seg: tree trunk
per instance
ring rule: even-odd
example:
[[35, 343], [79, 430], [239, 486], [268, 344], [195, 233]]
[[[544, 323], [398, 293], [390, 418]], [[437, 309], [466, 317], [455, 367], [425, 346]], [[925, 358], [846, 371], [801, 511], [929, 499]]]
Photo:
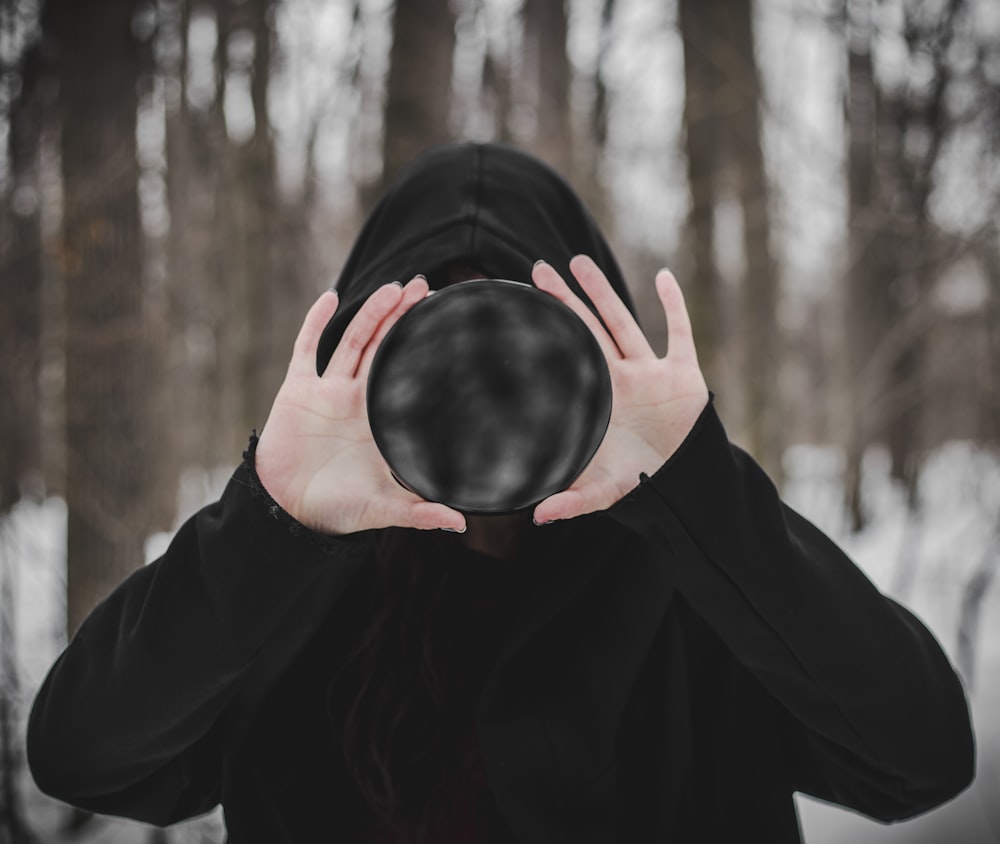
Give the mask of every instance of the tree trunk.
[[41, 422], [39, 375], [41, 356], [42, 283], [41, 186], [39, 176], [39, 153], [42, 123], [42, 106], [35, 91], [43, 73], [41, 52], [37, 47], [29, 50], [20, 65], [21, 90], [9, 111], [10, 134], [9, 139], [10, 187], [0, 214], [0, 302], [0, 394], [4, 397], [5, 407], [0, 419], [0, 515], [6, 512], [20, 497], [26, 486], [39, 495], [42, 489]]
[[287, 313], [301, 317], [300, 300], [293, 273], [282, 267], [280, 228], [281, 202], [277, 189], [275, 153], [268, 113], [267, 88], [271, 70], [272, 33], [269, 21], [272, 0], [251, 0], [245, 7], [245, 26], [253, 35], [254, 51], [251, 78], [251, 96], [254, 118], [254, 134], [239, 150], [237, 157], [239, 168], [235, 194], [240, 204], [241, 241], [244, 254], [244, 289], [239, 302], [244, 333], [241, 345], [242, 429], [236, 433], [243, 442], [251, 427], [262, 427], [285, 370], [294, 335], [282, 342], [278, 339], [288, 333]]
[[456, 41], [455, 19], [450, 0], [397, 0], [393, 22], [393, 34], [385, 105], [382, 186], [386, 186], [405, 166], [428, 146], [448, 141], [452, 135], [449, 122], [452, 99], [453, 60]]
[[204, 192], [211, 179], [197, 167], [199, 144], [188, 103], [188, 32], [190, 24], [190, 3], [185, 0], [160, 5], [158, 24], [161, 60], [159, 69], [165, 90], [169, 92], [165, 105], [166, 186], [170, 225], [167, 248], [168, 302], [168, 321], [173, 328], [168, 339], [173, 365], [166, 385], [178, 424], [174, 425], [173, 436], [176, 458], [182, 464], [209, 465], [217, 442], [209, 425], [191, 424], [202, 413], [214, 422], [218, 417], [213, 404], [218, 392], [207, 388], [207, 370], [214, 359], [214, 331], [209, 329], [214, 311], [206, 294], [209, 289], [203, 268], [206, 262], [197, 252], [199, 233], [209, 229], [204, 210]]
[[[602, 7], [598, 50], [593, 71], [592, 96], [587, 123], [580, 128], [584, 130], [567, 141], [566, 146], [574, 155], [573, 167], [568, 172], [584, 202], [604, 231], [612, 230], [614, 223], [609, 207], [607, 191], [600, 177], [599, 169], [605, 153], [607, 139], [608, 107], [608, 93], [606, 81], [608, 58], [611, 41], [611, 29], [615, 12], [615, 0], [603, 0]], [[648, 283], [648, 279], [637, 279], [640, 283], [633, 292], [633, 298], [640, 315], [656, 308], [658, 302], [653, 286]], [[566, 54], [565, 28], [564, 28], [562, 53], [566, 71], [568, 86], [570, 65]], [[663, 262], [665, 256], [660, 255], [659, 263]], [[570, 126], [568, 111], [565, 119]], [[566, 99], [568, 103], [569, 93], [567, 88]]]
[[876, 135], [877, 119], [877, 98], [871, 54], [872, 22], [871, 0], [860, 0], [849, 6], [850, 15], [847, 34], [848, 62], [847, 118], [848, 126], [848, 265], [844, 296], [844, 341], [840, 349], [843, 369], [841, 394], [844, 398], [843, 404], [833, 409], [842, 432], [845, 454], [845, 498], [853, 529], [860, 530], [866, 520], [861, 494], [861, 461], [872, 434], [871, 407], [874, 400], [873, 379], [869, 365], [874, 350], [877, 325], [884, 322], [886, 304], [882, 293], [884, 285], [878, 274], [877, 254], [879, 249], [882, 220], [877, 207]]
[[983, 307], [984, 354], [982, 363], [979, 368], [982, 387], [977, 405], [977, 428], [983, 441], [996, 447], [1000, 446], [1000, 224], [995, 220], [983, 242], [978, 248], [980, 262], [984, 268], [989, 282], [987, 297]]
[[[1000, 555], [995, 541], [988, 545], [979, 562], [964, 586], [959, 609], [956, 661], [961, 675], [970, 692], [976, 689], [978, 677], [976, 673], [977, 655], [982, 649], [982, 636], [980, 628], [981, 609], [1000, 568]], [[994, 526], [993, 534], [994, 540], [1000, 540], [1000, 520]]]
[[494, 136], [498, 141], [508, 143], [513, 140], [510, 123], [513, 105], [511, 52], [508, 48], [503, 54], [497, 55], [488, 44], [483, 56], [482, 81], [482, 97], [486, 103], [494, 130]]
[[39, 840], [31, 828], [22, 791], [24, 780], [24, 744], [22, 733], [26, 717], [24, 691], [21, 684], [17, 615], [17, 579], [19, 563], [15, 544], [7, 534], [8, 526], [5, 514], [0, 513], [0, 844], [31, 844]]
[[[904, 9], [904, 27], [915, 39], [909, 50], [929, 60], [934, 72], [931, 85], [906, 92], [892, 111], [891, 142], [883, 145], [886, 169], [893, 169], [893, 229], [901, 233], [898, 255], [899, 278], [891, 291], [894, 317], [905, 320], [916, 311], [930, 309], [933, 284], [941, 268], [934, 251], [938, 233], [930, 215], [929, 206], [937, 164], [950, 126], [946, 101], [953, 68], [948, 54], [955, 36], [956, 22], [966, 0], [950, 0], [931, 18], [912, 4]], [[917, 482], [926, 442], [928, 367], [928, 330], [911, 331], [891, 369], [892, 386], [904, 390], [906, 398], [885, 421], [884, 433], [892, 460], [892, 475], [904, 485], [911, 507], [918, 506]], [[918, 133], [928, 140], [921, 151], [907, 150], [907, 138]]]
[[61, 257], [66, 307], [67, 510], [68, 518], [67, 626], [72, 635], [88, 612], [129, 572], [143, 562], [143, 544], [150, 521], [146, 469], [151, 444], [146, 440], [144, 396], [156, 386], [148, 383], [143, 303], [142, 244], [137, 192], [136, 127], [138, 56], [131, 30], [133, 0], [118, 0], [82, 5], [71, 0], [53, 0], [46, 6], [43, 26], [58, 44], [64, 208]]
[[714, 222], [716, 169], [719, 161], [720, 115], [717, 99], [721, 86], [720, 67], [713, 54], [715, 26], [714, 3], [701, 0], [680, 0], [678, 6], [679, 26], [683, 44], [685, 96], [684, 112], [685, 146], [690, 203], [684, 238], [689, 259], [685, 295], [699, 351], [699, 359], [711, 387], [718, 389], [722, 379], [721, 346], [723, 331], [722, 295], [719, 272], [714, 249]]
[[[761, 88], [755, 56], [751, 0], [680, 0], [678, 9], [685, 61], [685, 146], [691, 202], [685, 235], [689, 261], [689, 308], [703, 366], [710, 385], [720, 391], [746, 445], [775, 481], [780, 483], [782, 449], [779, 398], [777, 393], [780, 337], [777, 318], [778, 275], [770, 246], [769, 188], [761, 143], [760, 108]], [[738, 201], [742, 222], [742, 243], [726, 245], [741, 251], [743, 269], [738, 294], [726, 293], [721, 280], [715, 219], [720, 202], [728, 198]]]
[[569, 105], [571, 72], [567, 52], [567, 27], [566, 6], [564, 0], [525, 0], [524, 11], [525, 42], [522, 63], [525, 71], [524, 90], [538, 99], [534, 102], [535, 122], [535, 133], [528, 145], [532, 152], [568, 177], [573, 173], [573, 152]]
[[744, 386], [744, 430], [747, 446], [775, 482], [780, 485], [783, 446], [783, 412], [779, 390], [782, 342], [778, 317], [779, 285], [778, 269], [772, 255], [768, 180], [763, 153], [760, 115], [761, 87], [755, 57], [752, 0], [732, 0], [724, 4], [725, 26], [721, 33], [731, 46], [725, 71], [726, 89], [732, 92], [726, 113], [728, 150], [736, 170], [737, 187], [743, 219], [743, 247], [745, 271], [741, 293], [741, 379]]

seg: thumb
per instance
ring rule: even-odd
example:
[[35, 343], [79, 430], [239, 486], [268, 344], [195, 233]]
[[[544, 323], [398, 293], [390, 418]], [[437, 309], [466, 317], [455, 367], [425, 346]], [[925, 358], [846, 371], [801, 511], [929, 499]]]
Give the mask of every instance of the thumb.
[[414, 494], [399, 488], [404, 498], [387, 513], [387, 519], [390, 524], [402, 527], [408, 527], [422, 530], [445, 529], [461, 533], [465, 532], [467, 525], [463, 514], [443, 504], [424, 500]]

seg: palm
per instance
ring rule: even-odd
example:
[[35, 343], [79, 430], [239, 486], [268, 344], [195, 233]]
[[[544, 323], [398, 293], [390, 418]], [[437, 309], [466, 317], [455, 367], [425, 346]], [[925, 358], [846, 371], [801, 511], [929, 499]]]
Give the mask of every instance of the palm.
[[372, 295], [351, 322], [322, 377], [315, 370], [315, 348], [323, 328], [336, 309], [337, 297], [330, 293], [318, 300], [305, 319], [285, 381], [276, 398], [257, 449], [256, 468], [266, 488], [275, 500], [299, 521], [321, 532], [340, 534], [393, 525], [422, 528], [464, 528], [464, 517], [443, 505], [427, 502], [402, 488], [393, 477], [372, 439], [365, 403], [365, 386], [374, 350], [394, 322], [428, 292], [426, 282], [418, 278], [403, 288], [389, 284]]
[[[389, 526], [465, 529], [463, 515], [441, 504], [429, 502], [402, 488], [395, 480], [372, 439], [365, 403], [365, 386], [374, 351], [395, 321], [427, 294], [426, 281], [417, 278], [404, 288], [388, 284], [369, 298], [349, 326], [322, 376], [315, 372], [315, 350], [321, 331], [337, 308], [337, 296], [328, 293], [315, 304], [305, 319], [285, 380], [275, 400], [256, 452], [256, 470], [273, 498], [298, 520], [319, 531], [338, 534]], [[636, 485], [640, 472], [653, 473], [679, 446], [709, 399], [698, 363], [687, 314], [677, 282], [666, 271], [657, 275], [657, 288], [668, 322], [670, 348], [665, 358], [658, 358], [601, 271], [587, 258], [577, 257], [570, 267], [595, 305], [607, 329], [594, 316], [550, 266], [541, 264], [534, 271], [535, 284], [565, 302], [587, 323], [605, 354], [612, 380], [613, 408], [606, 436], [588, 467], [569, 488], [546, 499], [535, 509], [535, 521], [569, 518], [609, 507]]]
[[567, 490], [550, 497], [537, 506], [534, 519], [539, 522], [568, 518], [609, 507], [637, 484], [641, 472], [652, 474], [679, 447], [708, 401], [708, 391], [698, 363], [687, 313], [676, 281], [665, 271], [657, 275], [657, 289], [667, 317], [670, 344], [667, 356], [657, 358], [634, 320], [597, 266], [588, 258], [578, 257], [570, 264], [573, 273], [595, 305], [607, 327], [607, 331], [550, 266], [543, 264], [535, 268], [535, 284], [565, 302], [587, 323], [604, 351], [612, 380], [613, 409], [605, 439], [587, 468]]

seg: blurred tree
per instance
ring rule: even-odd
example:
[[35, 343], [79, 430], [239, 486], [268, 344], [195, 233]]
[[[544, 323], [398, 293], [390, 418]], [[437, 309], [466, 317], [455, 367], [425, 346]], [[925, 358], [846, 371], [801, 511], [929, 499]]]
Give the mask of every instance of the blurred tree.
[[455, 16], [449, 0], [397, 0], [393, 20], [393, 34], [387, 83], [384, 118], [382, 187], [386, 186], [400, 170], [428, 146], [448, 141], [453, 137], [449, 119], [451, 113], [453, 64], [456, 41]]
[[210, 421], [202, 425], [177, 424], [171, 427], [171, 446], [181, 461], [209, 466], [219, 442], [215, 430], [219, 417], [220, 385], [211, 376], [216, 358], [215, 320], [219, 309], [216, 290], [206, 277], [206, 267], [211, 266], [211, 208], [216, 178], [209, 153], [208, 120], [193, 118], [189, 100], [189, 33], [191, 25], [191, 3], [187, 0], [161, 0], [158, 7], [157, 52], [159, 58], [157, 71], [163, 83], [165, 120], [166, 195], [170, 220], [167, 250], [167, 321], [173, 328], [168, 337], [170, 366], [160, 394], [168, 400], [177, 420], [192, 420], [202, 411]]
[[903, 5], [903, 40], [909, 52], [905, 64], [922, 70], [898, 82], [879, 86], [872, 61], [873, 7], [870, 0], [847, 3], [848, 87], [847, 91], [849, 259], [845, 292], [844, 405], [840, 413], [846, 459], [845, 494], [853, 528], [860, 529], [866, 520], [861, 493], [861, 462], [866, 447], [876, 441], [888, 446], [893, 476], [902, 482], [911, 507], [917, 506], [917, 475], [927, 444], [925, 434], [932, 392], [928, 370], [928, 342], [943, 317], [933, 298], [935, 283], [955, 256], [946, 256], [941, 233], [930, 217], [930, 203], [942, 149], [954, 126], [946, 104], [951, 79], [950, 50], [965, 0], [936, 5], [910, 1]]
[[[18, 635], [18, 562], [15, 543], [9, 533], [9, 511], [23, 495], [39, 496], [43, 493], [39, 375], [41, 360], [42, 313], [42, 265], [40, 143], [45, 112], [41, 89], [48, 73], [39, 42], [34, 40], [12, 65], [0, 67], [0, 92], [14, 90], [8, 110], [8, 169], [0, 211], [0, 395], [5, 403], [0, 418], [0, 841], [10, 844], [28, 844], [37, 840], [27, 815], [23, 793], [24, 749], [21, 737], [25, 697], [22, 684], [20, 643]], [[13, 20], [22, 11], [17, 3], [0, 4], [0, 38], [14, 41]]]
[[[481, 101], [485, 106], [492, 119], [493, 135], [496, 140], [503, 142], [513, 142], [511, 122], [513, 104], [513, 82], [512, 78], [514, 57], [509, 37], [502, 39], [503, 48], [499, 50], [488, 37], [486, 48], [483, 52], [482, 81]], [[475, 15], [484, 16], [484, 0], [475, 0]]]
[[[751, 0], [680, 0], [679, 21], [685, 56], [685, 145], [691, 201], [687, 235], [693, 263], [689, 297], [693, 324], [709, 383], [728, 388], [741, 399], [735, 410], [746, 445], [777, 483], [781, 481], [782, 425], [781, 397], [778, 392], [781, 337], [778, 318], [779, 272], [772, 255], [768, 180], [763, 156], [760, 114], [761, 88], [756, 61]], [[736, 316], [721, 287], [715, 217], [721, 201], [734, 198], [741, 212], [742, 243], [725, 245], [743, 254]]]
[[686, 298], [695, 335], [698, 339], [699, 358], [709, 383], [717, 390], [722, 380], [722, 345], [724, 314], [720, 276], [714, 248], [715, 179], [721, 156], [721, 112], [719, 98], [723, 88], [722, 67], [713, 54], [719, 3], [699, 0], [679, 0], [678, 20], [684, 51], [684, 141], [690, 202], [685, 234], [686, 251], [690, 261], [686, 286]]
[[241, 450], [251, 426], [260, 428], [279, 384], [300, 317], [315, 289], [315, 264], [310, 247], [309, 211], [315, 199], [314, 180], [307, 177], [301, 194], [287, 198], [278, 189], [277, 157], [269, 112], [269, 84], [273, 74], [275, 2], [265, 0], [237, 3], [227, 0], [193, 4], [188, 0], [166, 0], [161, 4], [158, 51], [166, 98], [166, 175], [170, 220], [169, 245], [169, 323], [175, 327], [169, 388], [177, 413], [177, 463], [204, 467], [228, 463]]
[[608, 56], [612, 42], [612, 29], [617, 5], [616, 0], [602, 0], [601, 20], [598, 41], [598, 50], [594, 72], [594, 97], [590, 132], [598, 149], [603, 149], [606, 145], [608, 133], [609, 93], [607, 82], [607, 68]]
[[[233, 281], [237, 286], [227, 319], [234, 320], [238, 332], [236, 354], [241, 368], [235, 380], [241, 387], [240, 412], [243, 429], [238, 435], [244, 440], [250, 426], [261, 426], [283, 376], [295, 330], [289, 335], [289, 315], [297, 325], [302, 313], [296, 280], [294, 256], [283, 254], [281, 232], [282, 203], [278, 191], [275, 152], [268, 108], [268, 88], [272, 71], [273, 35], [271, 23], [273, 0], [250, 0], [233, 8], [234, 18], [228, 42], [220, 42], [219, 54], [228, 55], [230, 84], [245, 74], [249, 76], [249, 104], [253, 129], [247, 141], [234, 143], [235, 174], [229, 203], [224, 211], [237, 228], [237, 250], [240, 258]], [[247, 41], [249, 57], [241, 57], [235, 46], [238, 37]]]
[[172, 431], [177, 464], [211, 466], [236, 453], [236, 444], [248, 428], [240, 359], [240, 312], [244, 304], [238, 282], [243, 276], [243, 251], [235, 209], [240, 208], [237, 157], [226, 128], [225, 103], [229, 65], [227, 46], [232, 25], [229, 0], [195, 3], [190, 0], [160, 0], [157, 36], [158, 69], [165, 93], [165, 136], [166, 184], [170, 223], [168, 242], [168, 323], [172, 326], [170, 368], [161, 393], [169, 396], [177, 422]]
[[144, 316], [143, 240], [139, 217], [136, 142], [137, 81], [141, 62], [132, 29], [134, 0], [116, 0], [83, 6], [70, 0], [49, 0], [42, 16], [43, 33], [56, 46], [62, 128], [63, 221], [61, 259], [66, 307], [66, 369], [68, 554], [67, 565], [67, 626], [71, 634], [97, 602], [143, 560], [143, 544], [151, 524], [148, 462], [151, 452], [144, 398], [149, 392]]
[[952, 74], [949, 55], [965, 0], [951, 0], [931, 11], [925, 3], [909, 2], [904, 8], [904, 38], [911, 52], [911, 61], [919, 61], [931, 71], [927, 84], [911, 83], [883, 97], [886, 131], [883, 149], [892, 218], [888, 226], [894, 236], [891, 254], [895, 265], [889, 292], [894, 323], [908, 327], [889, 366], [887, 398], [884, 404], [884, 434], [892, 461], [892, 474], [903, 483], [911, 506], [916, 506], [918, 470], [925, 450], [924, 430], [928, 409], [928, 340], [936, 317], [932, 294], [934, 281], [944, 270], [938, 229], [930, 219], [929, 203], [942, 147], [953, 126], [945, 105]]
[[25, 490], [38, 494], [42, 492], [41, 416], [38, 378], [41, 358], [42, 304], [42, 264], [40, 152], [43, 107], [38, 93], [45, 70], [40, 45], [36, 42], [22, 55], [17, 72], [20, 89], [9, 110], [8, 156], [10, 172], [0, 216], [0, 302], [0, 393], [4, 398], [5, 408], [0, 420], [0, 514], [8, 511]]
[[610, 116], [613, 92], [609, 85], [610, 59], [615, 36], [616, 14], [618, 3], [614, 0], [602, 0], [596, 53], [591, 74], [591, 98], [583, 119], [574, 122], [573, 152], [574, 156], [573, 181], [584, 201], [604, 231], [617, 234], [617, 256], [629, 283], [639, 322], [657, 353], [662, 355], [666, 350], [666, 334], [662, 327], [662, 309], [655, 290], [649, 279], [664, 263], [666, 257], [660, 247], [629, 245], [630, 238], [620, 236], [611, 198], [614, 190], [603, 180], [601, 169], [607, 160]]
[[534, 131], [527, 145], [531, 151], [571, 179], [574, 173], [573, 144], [570, 116], [570, 91], [571, 69], [567, 54], [567, 27], [566, 4], [561, 0], [526, 0], [523, 7], [524, 25], [524, 44], [521, 62], [523, 76], [521, 88], [534, 114]]
[[840, 421], [836, 427], [842, 432], [846, 459], [845, 472], [846, 502], [854, 529], [860, 529], [865, 519], [861, 496], [861, 459], [875, 427], [870, 415], [874, 397], [870, 367], [872, 355], [889, 317], [881, 262], [886, 259], [881, 226], [884, 215], [880, 211], [876, 162], [877, 97], [872, 56], [872, 0], [847, 3], [846, 38], [848, 69], [846, 106], [848, 131], [848, 264], [844, 296], [843, 390], [844, 402], [835, 411]]
[[[995, 197], [993, 221], [981, 243], [977, 247], [987, 280], [987, 295], [983, 310], [982, 318], [985, 351], [983, 363], [976, 367], [978, 393], [981, 399], [976, 405], [978, 420], [977, 429], [984, 441], [994, 446], [1000, 445], [1000, 197]], [[1000, 98], [1000, 90], [993, 93]]]
[[0, 843], [5, 844], [33, 844], [39, 840], [30, 823], [23, 795], [25, 756], [22, 735], [25, 713], [25, 695], [22, 688], [18, 631], [17, 571], [19, 565], [14, 542], [8, 534], [9, 524], [4, 512], [0, 517]]
[[740, 299], [741, 328], [740, 377], [744, 387], [744, 434], [746, 444], [774, 481], [780, 485], [782, 475], [781, 456], [785, 447], [782, 397], [779, 391], [782, 341], [778, 312], [780, 272], [771, 252], [770, 193], [762, 146], [760, 111], [762, 94], [755, 53], [752, 0], [723, 3], [725, 12], [720, 37], [727, 41], [725, 77], [728, 94], [725, 111], [727, 125], [726, 140], [735, 171], [736, 189], [742, 214], [744, 273]]
[[[236, 452], [237, 443], [259, 419], [253, 418], [252, 389], [246, 379], [257, 380], [248, 363], [248, 345], [254, 339], [247, 322], [255, 305], [247, 299], [254, 285], [247, 225], [256, 215], [249, 192], [257, 189], [243, 180], [254, 176], [253, 157], [240, 147], [252, 142], [257, 130], [255, 103], [247, 101], [249, 76], [256, 64], [256, 33], [243, 17], [247, 12], [229, 0], [213, 0], [207, 4], [194, 6], [206, 22], [215, 21], [214, 44], [211, 53], [213, 79], [205, 103], [201, 103], [197, 117], [191, 108], [187, 114], [205, 123], [198, 133], [204, 134], [203, 165], [214, 193], [207, 198], [208, 239], [198, 238], [197, 246], [203, 247], [207, 262], [203, 269], [212, 312], [211, 327], [215, 354], [209, 387], [217, 391], [214, 402], [219, 426], [213, 446], [216, 455]], [[249, 142], [244, 136], [235, 141], [236, 126], [226, 100], [238, 102], [246, 125], [248, 111], [254, 116]], [[186, 35], [191, 42], [197, 35], [192, 28]]]

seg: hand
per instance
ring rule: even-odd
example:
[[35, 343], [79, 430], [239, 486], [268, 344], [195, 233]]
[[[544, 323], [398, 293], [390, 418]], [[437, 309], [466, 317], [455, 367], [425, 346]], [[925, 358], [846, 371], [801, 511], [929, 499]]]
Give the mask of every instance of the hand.
[[316, 374], [316, 349], [321, 333], [339, 305], [336, 292], [325, 293], [309, 310], [297, 339], [287, 375], [275, 399], [256, 450], [256, 470], [263, 485], [278, 504], [302, 524], [326, 534], [341, 534], [390, 526], [465, 531], [464, 515], [444, 505], [428, 502], [403, 488], [394, 478], [373, 440], [367, 415], [365, 396], [368, 374], [374, 353], [388, 329], [411, 307], [428, 295], [427, 282], [419, 276], [404, 287], [388, 283], [371, 295], [348, 326], [322, 377]]
[[666, 316], [668, 329], [668, 353], [658, 359], [636, 322], [603, 273], [588, 256], [576, 256], [570, 263], [570, 270], [596, 308], [607, 330], [550, 265], [539, 262], [532, 273], [535, 285], [568, 305], [588, 326], [604, 352], [611, 376], [613, 397], [611, 420], [601, 445], [582, 474], [568, 488], [541, 501], [533, 512], [536, 523], [572, 518], [586, 513], [607, 509], [637, 485], [640, 473], [653, 474], [681, 445], [710, 398], [698, 361], [689, 318], [677, 280], [666, 270], [659, 271], [654, 282]]

